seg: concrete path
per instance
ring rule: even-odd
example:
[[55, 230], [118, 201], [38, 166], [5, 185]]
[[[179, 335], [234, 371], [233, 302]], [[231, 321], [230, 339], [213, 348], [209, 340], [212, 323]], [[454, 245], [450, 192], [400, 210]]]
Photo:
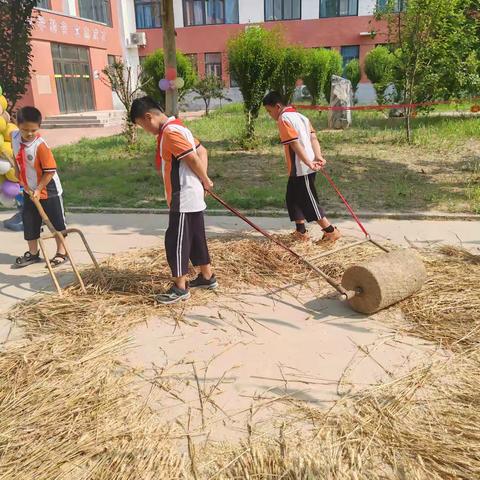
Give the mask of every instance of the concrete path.
[[[69, 225], [78, 227], [83, 230], [96, 254], [100, 259], [106, 256], [134, 248], [143, 248], [159, 244], [167, 226], [168, 219], [166, 215], [140, 214], [70, 214], [68, 217]], [[445, 222], [431, 221], [381, 220], [367, 220], [365, 224], [371, 235], [380, 240], [387, 240], [406, 245], [410, 242], [420, 246], [440, 243], [461, 244], [470, 249], [480, 251], [480, 222], [453, 221]], [[43, 265], [37, 265], [21, 270], [11, 270], [10, 266], [16, 257], [26, 251], [22, 234], [9, 231], [0, 226], [0, 312], [4, 311], [17, 301], [26, 298], [43, 289], [50, 289], [49, 277]], [[208, 234], [228, 234], [232, 232], [251, 231], [249, 227], [235, 217], [225, 216], [207, 217]], [[266, 218], [256, 217], [255, 222], [272, 231], [287, 231], [292, 227], [287, 218]], [[71, 238], [72, 249], [78, 262], [87, 262], [88, 258], [82, 248], [77, 238]], [[346, 234], [362, 235], [353, 221], [341, 220], [337, 224]], [[11, 216], [10, 212], [0, 212], [0, 223]], [[318, 227], [312, 227], [312, 233], [320, 235]]]

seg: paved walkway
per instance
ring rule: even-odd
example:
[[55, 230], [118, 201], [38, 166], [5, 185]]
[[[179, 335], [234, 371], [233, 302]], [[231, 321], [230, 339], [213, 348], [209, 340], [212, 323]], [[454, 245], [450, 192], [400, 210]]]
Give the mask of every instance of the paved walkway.
[[[69, 214], [69, 225], [81, 228], [87, 236], [94, 251], [99, 258], [134, 248], [146, 248], [160, 243], [167, 227], [168, 217], [164, 215], [144, 214]], [[410, 242], [419, 245], [442, 243], [462, 244], [466, 247], [480, 251], [480, 222], [455, 221], [443, 222], [434, 221], [378, 220], [366, 220], [365, 225], [374, 237], [381, 240], [389, 240], [406, 245]], [[43, 264], [21, 270], [11, 270], [10, 266], [16, 257], [24, 252], [25, 247], [21, 233], [12, 232], [0, 227], [0, 311], [4, 311], [14, 303], [30, 296], [38, 291], [51, 288], [49, 277]], [[223, 216], [213, 216], [206, 219], [208, 233], [212, 235], [244, 231], [250, 231], [249, 227], [235, 217]], [[287, 218], [268, 218], [256, 217], [255, 222], [272, 231], [288, 231], [291, 227]], [[88, 258], [77, 238], [70, 238], [72, 249], [79, 262], [87, 262]], [[337, 225], [346, 233], [356, 235], [359, 229], [352, 221], [340, 220]], [[0, 212], [0, 223], [11, 215], [4, 212]]]

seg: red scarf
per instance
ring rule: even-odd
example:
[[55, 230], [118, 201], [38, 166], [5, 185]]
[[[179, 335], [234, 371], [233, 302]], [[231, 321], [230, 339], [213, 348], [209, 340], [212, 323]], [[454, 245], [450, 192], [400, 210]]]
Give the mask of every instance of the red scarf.
[[298, 111], [292, 106], [288, 106], [286, 107], [282, 110], [281, 114], [286, 113], [292, 113], [292, 112], [294, 113]]
[[157, 137], [157, 141], [156, 162], [156, 167], [158, 171], [161, 171], [162, 167], [162, 159], [160, 149], [161, 141], [164, 131], [168, 125], [179, 125], [183, 126], [183, 124], [180, 119], [173, 119], [175, 120], [168, 121], [163, 125]]
[[19, 179], [25, 189], [29, 187], [28, 186], [26, 175], [25, 149], [25, 144], [22, 142], [20, 142], [20, 148], [18, 153], [16, 157], [16, 162], [18, 166], [19, 169], [20, 179]]

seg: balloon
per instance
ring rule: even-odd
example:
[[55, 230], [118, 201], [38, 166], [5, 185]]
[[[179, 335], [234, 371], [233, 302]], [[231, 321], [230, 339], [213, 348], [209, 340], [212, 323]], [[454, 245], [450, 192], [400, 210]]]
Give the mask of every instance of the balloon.
[[179, 77], [177, 78], [176, 78], [174, 82], [175, 82], [175, 87], [178, 89], [182, 89], [185, 84], [185, 82], [183, 78]]
[[15, 207], [15, 200], [11, 198], [6, 197], [3, 193], [0, 192], [0, 204], [4, 206], [4, 207], [11, 208]]
[[[5, 175], [1, 174], [0, 175], [0, 188], [1, 186], [6, 179]], [[1, 188], [0, 190], [1, 192]]]
[[7, 123], [3, 116], [0, 116], [0, 133], [7, 129]]
[[9, 158], [13, 158], [13, 150], [10, 142], [7, 142], [5, 141], [0, 149], [1, 152]]
[[2, 178], [1, 176], [5, 175], [12, 167], [9, 161], [7, 160], [0, 159], [0, 178]]
[[5, 139], [6, 141], [11, 142], [12, 138], [12, 133], [17, 130], [18, 130], [18, 128], [15, 124], [11, 123], [8, 123], [7, 127], [4, 133], [5, 133]]
[[159, 86], [161, 90], [166, 91], [170, 89], [170, 84], [169, 80], [165, 79], [161, 79], [159, 83]]
[[[9, 123], [11, 119], [9, 113], [7, 111], [3, 111], [3, 114], [0, 110], [0, 116], [4, 118], [8, 125], [8, 123]], [[1, 111], [1, 106], [0, 109]]]
[[2, 95], [0, 95], [0, 105], [2, 106], [3, 110], [6, 110], [8, 105], [7, 99]]
[[16, 169], [12, 168], [5, 174], [6, 179], [12, 182], [17, 183], [18, 183], [18, 180], [15, 174], [15, 170]]
[[4, 137], [1, 133], [0, 136], [0, 149], [4, 143]]
[[6, 198], [13, 199], [20, 193], [20, 187], [18, 183], [15, 183], [8, 180], [5, 180], [1, 186], [2, 193]]
[[175, 68], [169, 67], [166, 71], [166, 79], [172, 81], [170, 80], [175, 80], [177, 77], [177, 72]]

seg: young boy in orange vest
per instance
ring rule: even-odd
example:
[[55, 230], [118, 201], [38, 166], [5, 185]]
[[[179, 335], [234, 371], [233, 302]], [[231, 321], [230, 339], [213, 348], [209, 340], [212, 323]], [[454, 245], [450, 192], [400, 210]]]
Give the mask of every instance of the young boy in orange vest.
[[319, 206], [315, 183], [316, 172], [326, 165], [316, 133], [307, 117], [297, 112], [293, 107], [289, 107], [284, 104], [282, 97], [278, 92], [270, 92], [263, 98], [263, 104], [269, 114], [277, 123], [281, 141], [284, 147], [289, 178], [287, 186], [286, 202], [290, 218], [296, 225], [295, 237], [300, 240], [305, 241], [310, 239], [304, 222], [316, 221], [321, 227], [324, 232], [322, 242], [334, 242], [341, 238], [339, 230], [331, 224], [326, 217], [323, 209]]
[[[31, 195], [39, 201], [56, 230], [62, 231], [66, 229], [62, 195], [63, 191], [57, 171], [56, 161], [50, 149], [39, 133], [42, 120], [41, 112], [33, 106], [27, 106], [20, 109], [17, 113], [18, 130], [12, 133], [12, 146], [16, 164], [16, 174], [25, 190], [29, 190]], [[16, 259], [13, 268], [21, 268], [41, 262], [38, 243], [41, 233], [42, 219], [36, 207], [28, 193], [24, 193], [24, 205], [22, 214], [24, 229], [24, 237], [28, 244], [28, 251], [22, 256]], [[53, 268], [69, 260], [61, 241], [57, 239], [57, 253], [50, 261]]]
[[[218, 283], [211, 266], [204, 224], [205, 192], [212, 188], [213, 184], [207, 174], [208, 162], [207, 151], [182, 122], [174, 117], [167, 117], [160, 106], [150, 96], [134, 100], [130, 113], [130, 120], [157, 137], [157, 168], [162, 171], [167, 202], [170, 210], [169, 217], [169, 224], [165, 237], [166, 256], [173, 276], [174, 284], [167, 292], [156, 297], [156, 301], [162, 304], [172, 304], [190, 298], [190, 288], [217, 289]], [[187, 281], [189, 261], [200, 270], [197, 278], [190, 282]]]

